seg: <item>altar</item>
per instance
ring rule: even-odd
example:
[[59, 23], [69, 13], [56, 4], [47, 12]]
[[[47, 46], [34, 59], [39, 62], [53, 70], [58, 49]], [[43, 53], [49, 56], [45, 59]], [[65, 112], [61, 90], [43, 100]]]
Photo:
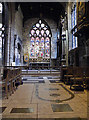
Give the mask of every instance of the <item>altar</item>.
[[49, 69], [50, 67], [50, 59], [39, 59], [41, 60], [35, 59], [30, 59], [29, 65], [29, 69]]
[[35, 62], [37, 63], [33, 62], [35, 63], [30, 63], [29, 68], [32, 69], [49, 69], [50, 67], [50, 63], [48, 62], [49, 63], [45, 62], [47, 63], [43, 62]]

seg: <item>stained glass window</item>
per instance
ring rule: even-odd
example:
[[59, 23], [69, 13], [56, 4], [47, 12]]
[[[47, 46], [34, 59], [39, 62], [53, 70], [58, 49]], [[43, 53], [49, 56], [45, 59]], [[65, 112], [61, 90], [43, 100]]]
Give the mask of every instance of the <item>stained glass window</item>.
[[51, 32], [49, 28], [46, 23], [43, 22], [45, 21], [39, 20], [38, 23], [35, 24], [32, 28], [29, 35], [30, 37], [30, 58], [40, 58], [38, 57], [45, 58], [50, 58], [50, 44], [51, 36]]
[[0, 3], [0, 13], [2, 13], [2, 3]]
[[[3, 35], [4, 30], [2, 30], [3, 26], [2, 23], [0, 23], [0, 60], [2, 58], [2, 54], [3, 46], [2, 48], [3, 43], [4, 33]], [[2, 17], [3, 7], [1, 2], [0, 4], [0, 15], [2, 19]], [[1, 22], [1, 18], [0, 21]]]

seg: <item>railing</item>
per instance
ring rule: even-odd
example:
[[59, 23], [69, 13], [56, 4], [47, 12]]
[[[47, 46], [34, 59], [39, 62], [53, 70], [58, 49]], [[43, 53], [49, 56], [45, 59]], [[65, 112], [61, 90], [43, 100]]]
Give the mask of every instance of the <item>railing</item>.
[[35, 73], [33, 72], [38, 73], [46, 73], [44, 72], [48, 73], [46, 72], [51, 73], [55, 72], [53, 73], [58, 72], [60, 71], [60, 67], [56, 66], [34, 66], [30, 67], [26, 67], [28, 68], [24, 67], [24, 69], [22, 69], [22, 74], [31, 74], [32, 72]]

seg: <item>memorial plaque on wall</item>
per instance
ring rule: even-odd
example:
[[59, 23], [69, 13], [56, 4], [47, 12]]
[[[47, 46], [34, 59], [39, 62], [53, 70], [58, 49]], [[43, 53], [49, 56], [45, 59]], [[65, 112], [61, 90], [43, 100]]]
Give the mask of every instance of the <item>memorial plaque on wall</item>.
[[77, 5], [77, 30], [78, 32], [76, 33], [80, 33], [89, 34], [88, 32], [89, 30], [89, 2], [78, 2]]
[[86, 17], [86, 3], [84, 2], [78, 2], [77, 6], [77, 10], [78, 14], [77, 15], [77, 19], [78, 25], [82, 23]]
[[24, 55], [24, 61], [27, 62], [29, 61], [29, 55], [30, 54], [26, 53]]

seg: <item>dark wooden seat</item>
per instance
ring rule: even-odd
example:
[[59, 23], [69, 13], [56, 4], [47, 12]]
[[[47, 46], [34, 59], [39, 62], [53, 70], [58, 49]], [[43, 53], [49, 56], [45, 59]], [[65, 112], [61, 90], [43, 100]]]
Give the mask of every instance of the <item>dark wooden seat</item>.
[[10, 90], [10, 84], [7, 78], [8, 77], [8, 73], [9, 69], [5, 68], [4, 67], [3, 73], [3, 77], [1, 82], [2, 88], [3, 89], [5, 89], [5, 94], [8, 99], [8, 93]]
[[89, 67], [85, 67], [84, 70], [84, 77], [85, 89], [86, 87], [89, 91]]
[[77, 67], [73, 68], [73, 76], [74, 77], [70, 78], [70, 89], [74, 88], [76, 91], [76, 88], [83, 88], [84, 90], [84, 80], [83, 69], [80, 67]]
[[71, 66], [67, 67], [66, 74], [65, 76], [64, 74], [64, 83], [66, 84], [70, 84], [70, 78], [73, 77], [73, 67], [69, 67]]
[[67, 67], [60, 67], [60, 80], [64, 82], [64, 78], [65, 80], [64, 75], [66, 75], [67, 69]]

